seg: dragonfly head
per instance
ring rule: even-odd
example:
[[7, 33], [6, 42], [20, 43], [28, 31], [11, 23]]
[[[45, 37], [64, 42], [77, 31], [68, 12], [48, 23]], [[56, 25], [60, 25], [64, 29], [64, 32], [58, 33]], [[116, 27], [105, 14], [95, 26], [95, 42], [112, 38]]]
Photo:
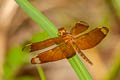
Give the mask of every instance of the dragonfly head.
[[58, 30], [58, 34], [61, 36], [66, 34], [66, 29], [64, 28], [59, 28]]

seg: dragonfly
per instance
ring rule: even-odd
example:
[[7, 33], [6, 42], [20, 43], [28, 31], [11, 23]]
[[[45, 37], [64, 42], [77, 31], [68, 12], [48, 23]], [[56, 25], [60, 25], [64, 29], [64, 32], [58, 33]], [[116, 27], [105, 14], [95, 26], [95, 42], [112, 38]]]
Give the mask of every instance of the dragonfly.
[[40, 53], [35, 56], [31, 59], [31, 63], [34, 64], [39, 64], [51, 62], [56, 61], [67, 58], [70, 58], [78, 53], [85, 61], [92, 65], [93, 64], [91, 60], [88, 58], [87, 57], [81, 50], [84, 50], [89, 49], [94, 47], [103, 40], [109, 31], [110, 30], [106, 27], [99, 27], [92, 30], [88, 32], [81, 35], [78, 35], [81, 33], [87, 30], [89, 26], [86, 22], [80, 21], [76, 23], [68, 33], [65, 28], [62, 28], [58, 29], [58, 35], [60, 36], [53, 38], [52, 38], [39, 42], [29, 44], [24, 47], [24, 48], [28, 46], [30, 47], [30, 52], [33, 52], [38, 50], [42, 50], [55, 44], [57, 45], [57, 46], [51, 49]]

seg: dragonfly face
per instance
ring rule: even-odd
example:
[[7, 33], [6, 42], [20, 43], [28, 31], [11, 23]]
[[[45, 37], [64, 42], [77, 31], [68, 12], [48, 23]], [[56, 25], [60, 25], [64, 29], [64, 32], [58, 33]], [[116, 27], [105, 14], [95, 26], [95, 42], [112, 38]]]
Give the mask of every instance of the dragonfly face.
[[58, 31], [58, 35], [61, 36], [64, 41], [72, 40], [72, 38], [71, 34], [67, 33], [66, 29], [64, 28], [59, 28]]
[[38, 64], [50, 62], [60, 60], [62, 59], [71, 57], [75, 55], [77, 51], [77, 53], [79, 53], [82, 58], [89, 63], [92, 64], [92, 63], [85, 55], [81, 50], [83, 50], [91, 48], [95, 46], [102, 41], [107, 34], [109, 30], [106, 27], [96, 28], [89, 32], [79, 36], [75, 38], [72, 37], [75, 36], [81, 33], [82, 32], [86, 31], [88, 28], [89, 27], [88, 24], [82, 21], [83, 22], [80, 22], [76, 23], [74, 27], [70, 30], [70, 34], [69, 32], [68, 34], [64, 28], [60, 28], [58, 31], [59, 36], [54, 38], [51, 38], [41, 42], [33, 43], [29, 45], [27, 45], [31, 47], [30, 53], [31, 52], [44, 49], [45, 48], [46, 48], [55, 44], [58, 44], [58, 46], [54, 48], [47, 51], [41, 53], [32, 58], [31, 63], [34, 64]]
[[59, 28], [58, 31], [59, 36], [63, 36], [63, 35], [67, 34], [66, 31], [66, 29], [64, 28]]

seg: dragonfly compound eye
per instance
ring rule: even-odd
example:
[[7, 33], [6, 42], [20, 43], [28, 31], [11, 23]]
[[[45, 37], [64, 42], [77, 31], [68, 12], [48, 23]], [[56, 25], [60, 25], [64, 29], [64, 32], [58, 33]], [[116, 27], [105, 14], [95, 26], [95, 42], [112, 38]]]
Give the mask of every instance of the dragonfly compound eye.
[[62, 28], [58, 29], [58, 34], [60, 35], [64, 35], [66, 33], [66, 29], [65, 28]]

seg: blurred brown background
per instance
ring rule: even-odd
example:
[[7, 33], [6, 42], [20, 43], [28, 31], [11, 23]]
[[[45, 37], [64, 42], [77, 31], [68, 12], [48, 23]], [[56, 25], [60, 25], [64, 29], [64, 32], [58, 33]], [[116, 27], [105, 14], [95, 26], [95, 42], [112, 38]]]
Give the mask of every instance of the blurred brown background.
[[[116, 8], [117, 3], [114, 6], [114, 2], [111, 1], [113, 0], [30, 0], [30, 2], [44, 14], [50, 20], [55, 24], [58, 28], [63, 27], [67, 28], [69, 30], [76, 21], [83, 21], [87, 22], [90, 26], [90, 30], [96, 27], [105, 26], [107, 26], [110, 30], [110, 31], [106, 38], [98, 45], [94, 48], [84, 51], [85, 54], [91, 59], [94, 64], [93, 66], [90, 65], [83, 61], [85, 64], [88, 70], [92, 76], [94, 80], [103, 80], [102, 78], [106, 75], [108, 71], [114, 64], [114, 59], [116, 56], [120, 56], [120, 18], [119, 13]], [[15, 2], [14, 0], [0, 0], [0, 74], [4, 73], [3, 68], [3, 63], [5, 62], [6, 56], [7, 51], [15, 45], [19, 45], [30, 39], [32, 35], [36, 32], [42, 32], [42, 31], [35, 22], [31, 20]], [[41, 65], [45, 73], [47, 80], [78, 80], [78, 79], [75, 73], [72, 69], [67, 60], [60, 60], [60, 61], [44, 64]], [[20, 76], [27, 75], [31, 75], [36, 77], [40, 79], [37, 71], [35, 66], [29, 64], [29, 65], [22, 66], [15, 74], [18, 74], [18, 78]], [[116, 79], [116, 80], [120, 80], [120, 75], [118, 75]], [[1, 76], [1, 80], [5, 80], [2, 78]]]

